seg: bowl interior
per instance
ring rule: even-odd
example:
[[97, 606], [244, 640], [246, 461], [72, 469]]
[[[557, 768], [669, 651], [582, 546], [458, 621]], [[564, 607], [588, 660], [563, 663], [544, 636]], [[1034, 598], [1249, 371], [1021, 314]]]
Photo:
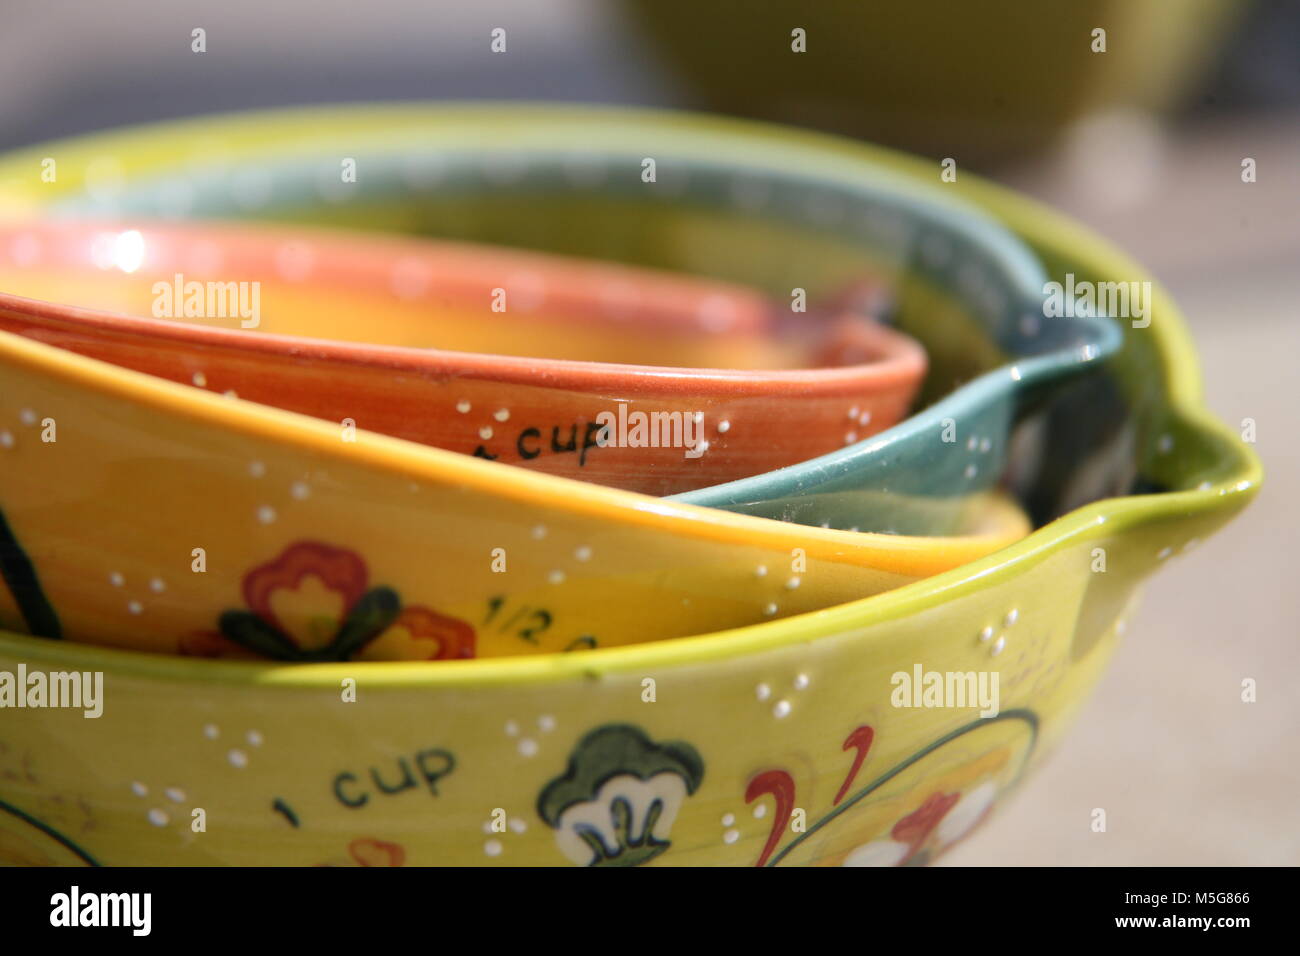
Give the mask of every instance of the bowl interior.
[[[244, 332], [247, 338], [277, 336], [366, 345], [644, 366], [771, 370], [876, 361], [891, 353], [870, 339], [866, 348], [849, 345], [865, 337], [842, 334], [833, 322], [781, 320], [771, 302], [743, 286], [649, 270], [469, 243], [436, 241], [366, 232], [210, 223], [202, 227], [161, 222], [129, 230], [96, 222], [20, 222], [0, 229], [0, 288], [7, 294], [165, 323], [168, 337], [214, 329]], [[194, 296], [189, 283], [219, 275], [237, 276], [233, 286], [222, 286], [212, 316]], [[276, 341], [286, 350], [302, 344]]]

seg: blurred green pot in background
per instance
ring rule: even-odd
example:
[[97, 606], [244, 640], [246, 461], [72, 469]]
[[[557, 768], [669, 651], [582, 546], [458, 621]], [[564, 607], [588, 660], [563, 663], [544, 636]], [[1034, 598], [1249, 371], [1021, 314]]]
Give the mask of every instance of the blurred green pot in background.
[[[1116, 109], [1163, 113], [1188, 95], [1248, 3], [1242, 0], [1071, 0], [1065, 3], [995, 0], [967, 3], [932, 0], [826, 0], [813, 4], [724, 0], [688, 4], [672, 0], [626, 0], [633, 19], [661, 49], [665, 62], [702, 106], [741, 115], [822, 128], [977, 165], [1014, 158], [1049, 145], [1064, 127], [1093, 112]], [[797, 30], [804, 30], [805, 52], [795, 52]]]

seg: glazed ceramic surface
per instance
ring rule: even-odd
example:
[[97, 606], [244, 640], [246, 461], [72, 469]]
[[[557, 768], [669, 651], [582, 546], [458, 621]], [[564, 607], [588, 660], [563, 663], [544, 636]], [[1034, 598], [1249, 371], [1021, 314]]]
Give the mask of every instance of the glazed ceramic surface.
[[[1012, 430], [1049, 388], [1112, 355], [1120, 336], [1112, 321], [1087, 315], [1045, 318], [1043, 268], [1006, 230], [961, 200], [951, 184], [905, 177], [839, 140], [805, 133], [629, 110], [404, 106], [281, 111], [248, 117], [174, 124], [47, 145], [9, 158], [0, 167], [0, 211], [114, 218], [127, 227], [142, 217], [242, 215], [413, 232], [609, 259], [743, 283], [781, 301], [823, 308], [827, 315], [855, 306], [863, 286], [886, 295], [889, 321], [923, 343], [932, 363], [920, 415], [863, 442], [873, 417], [862, 407], [843, 409], [843, 451], [750, 482], [692, 491], [685, 501], [809, 524], [911, 534], [952, 534], [971, 518], [972, 495], [996, 486], [1006, 470]], [[58, 158], [59, 180], [42, 182], [42, 158]], [[764, 422], [728, 417], [732, 431], [762, 430]], [[339, 181], [349, 162], [355, 165], [355, 182]]]
[[681, 636], [813, 610], [891, 588], [960, 564], [1023, 536], [1029, 526], [1017, 507], [993, 500], [967, 538], [913, 538], [811, 529], [704, 509], [536, 473], [369, 433], [348, 422], [331, 424], [109, 365], [0, 331], [0, 369], [5, 405], [0, 427], [2, 540], [0, 620], [42, 636], [203, 655], [243, 653], [284, 660], [455, 658], [561, 651]]
[[[8, 710], [0, 727], [0, 853], [13, 862], [88, 864], [196, 863], [368, 865], [689, 865], [910, 864], [928, 862], [977, 824], [1060, 737], [1116, 646], [1142, 580], [1230, 519], [1256, 492], [1260, 477], [1255, 457], [1203, 409], [1195, 360], [1174, 304], [1156, 286], [1152, 323], [1132, 330], [1103, 377], [1135, 425], [1130, 464], [1149, 493], [1091, 503], [995, 555], [868, 600], [720, 634], [568, 655], [436, 665], [374, 664], [253, 665], [156, 657], [16, 636], [0, 638], [0, 672], [103, 672], [102, 715], [91, 720], [73, 708]], [[962, 187], [1022, 231], [1052, 270], [1105, 281], [1143, 275], [1138, 267], [1063, 219], [989, 186]], [[971, 675], [971, 698], [998, 675], [997, 715], [941, 695], [933, 707], [906, 682], [928, 674]]]
[[[629, 268], [470, 245], [297, 229], [156, 226], [125, 230], [97, 225], [31, 223], [0, 230], [0, 328], [133, 369], [430, 445], [643, 493], [670, 494], [759, 473], [844, 446], [847, 416], [854, 434], [872, 434], [904, 416], [924, 372], [924, 352], [907, 337], [857, 316], [778, 316], [770, 303], [741, 287]], [[13, 295], [45, 300], [43, 304], [18, 302]]]

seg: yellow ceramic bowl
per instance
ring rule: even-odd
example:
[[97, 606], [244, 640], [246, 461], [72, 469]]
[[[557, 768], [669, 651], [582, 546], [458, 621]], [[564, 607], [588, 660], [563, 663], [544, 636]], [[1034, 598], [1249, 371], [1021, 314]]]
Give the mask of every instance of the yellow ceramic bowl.
[[[1115, 648], [1138, 586], [1151, 572], [1218, 528], [1251, 499], [1261, 479], [1256, 458], [1203, 409], [1195, 360], [1176, 308], [1157, 287], [1150, 327], [1131, 331], [1105, 379], [1122, 397], [1140, 435], [1134, 462], [1152, 493], [1096, 502], [1057, 520], [996, 555], [867, 600], [713, 635], [591, 652], [438, 665], [336, 663], [286, 666], [183, 660], [14, 636], [0, 638], [0, 673], [76, 671], [105, 675], [94, 720], [73, 708], [5, 711], [0, 772], [0, 851], [9, 861], [128, 864], [682, 864], [922, 863], [968, 832], [1060, 735]], [[961, 189], [1022, 232], [1049, 265], [1097, 281], [1139, 277], [1140, 268], [1073, 225], [1027, 201], [964, 179]], [[232, 470], [221, 483], [193, 486], [214, 510], [248, 478]], [[345, 495], [355, 475], [337, 459], [312, 493]], [[111, 488], [130, 488], [150, 466], [123, 453]], [[931, 177], [932, 167], [845, 145], [917, 177]], [[975, 706], [959, 706], [947, 676], [969, 674]], [[377, 501], [358, 505], [353, 526], [383, 512]], [[313, 453], [324, 456], [333, 436], [311, 432]], [[174, 547], [197, 545], [189, 528], [177, 528]], [[953, 693], [927, 697], [934, 675]], [[656, 523], [659, 505], [644, 504], [642, 521]], [[646, 618], [663, 610], [651, 603], [628, 612]], [[184, 410], [199, 423], [209, 410], [193, 403]], [[123, 433], [107, 414], [101, 425], [115, 438]], [[385, 443], [376, 452], [395, 462], [399, 450]], [[405, 501], [388, 505], [409, 522]], [[295, 478], [268, 469], [260, 480]], [[584, 542], [566, 536], [560, 554]], [[502, 518], [514, 507], [503, 492]], [[454, 527], [431, 540], [454, 540]]]
[[337, 425], [156, 378], [0, 332], [0, 378], [4, 383], [6, 419], [0, 430], [3, 579], [0, 621], [36, 634], [146, 650], [220, 656], [244, 654], [295, 661], [467, 658], [603, 647], [700, 633], [818, 609], [896, 587], [976, 558], [1025, 535], [1029, 526], [1018, 508], [995, 499], [966, 538], [921, 538], [817, 529], [690, 506], [545, 475], [362, 431], [349, 419]]

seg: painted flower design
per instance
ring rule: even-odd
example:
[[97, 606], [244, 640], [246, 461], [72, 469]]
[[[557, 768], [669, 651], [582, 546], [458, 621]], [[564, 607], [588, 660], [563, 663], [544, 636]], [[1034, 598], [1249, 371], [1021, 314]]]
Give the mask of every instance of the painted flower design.
[[409, 606], [404, 608], [390, 626], [353, 656], [356, 660], [438, 660], [469, 659], [475, 656], [475, 631], [470, 625], [460, 620], [443, 615], [421, 606]]
[[[776, 866], [786, 862], [857, 866], [925, 865], [968, 833], [988, 814], [1004, 788], [1016, 782], [1036, 744], [1039, 719], [1033, 711], [1014, 707], [989, 718], [981, 717], [954, 729], [889, 766], [870, 760], [879, 729], [860, 724], [843, 740], [842, 749], [853, 754], [830, 808], [787, 840], [792, 812], [799, 803], [795, 778], [787, 769], [772, 766], [749, 777], [744, 796], [747, 805], [763, 801], [762, 807], [773, 811], [768, 837], [754, 865]], [[864, 768], [869, 768], [869, 783], [856, 784]]]
[[558, 847], [574, 864], [592, 866], [635, 866], [659, 856], [669, 848], [671, 829], [684, 800], [698, 789], [704, 774], [703, 762], [694, 748], [681, 740], [655, 744], [638, 726], [612, 723], [588, 733], [573, 750], [565, 773], [551, 781], [538, 796], [538, 814], [555, 830]]
[[894, 866], [923, 865], [970, 832], [986, 815], [995, 801], [998, 789], [994, 781], [986, 780], [968, 791], [950, 793], [939, 791], [931, 793], [917, 809], [897, 821], [890, 831], [887, 839], [876, 840], [853, 849], [843, 861], [843, 866]]
[[278, 557], [250, 571], [244, 578], [242, 592], [248, 609], [227, 611], [220, 616], [218, 632], [198, 632], [181, 641], [181, 651], [202, 656], [239, 656], [238, 648], [262, 658], [295, 661], [337, 661], [353, 659], [457, 659], [475, 656], [475, 634], [471, 625], [421, 606], [402, 607], [398, 593], [389, 587], [369, 587], [367, 565], [354, 551], [305, 540], [288, 546]]
[[371, 867], [399, 867], [404, 865], [406, 856], [404, 848], [398, 844], [371, 838], [359, 838], [348, 843], [348, 860], [335, 860], [316, 865], [322, 867], [350, 866]]

